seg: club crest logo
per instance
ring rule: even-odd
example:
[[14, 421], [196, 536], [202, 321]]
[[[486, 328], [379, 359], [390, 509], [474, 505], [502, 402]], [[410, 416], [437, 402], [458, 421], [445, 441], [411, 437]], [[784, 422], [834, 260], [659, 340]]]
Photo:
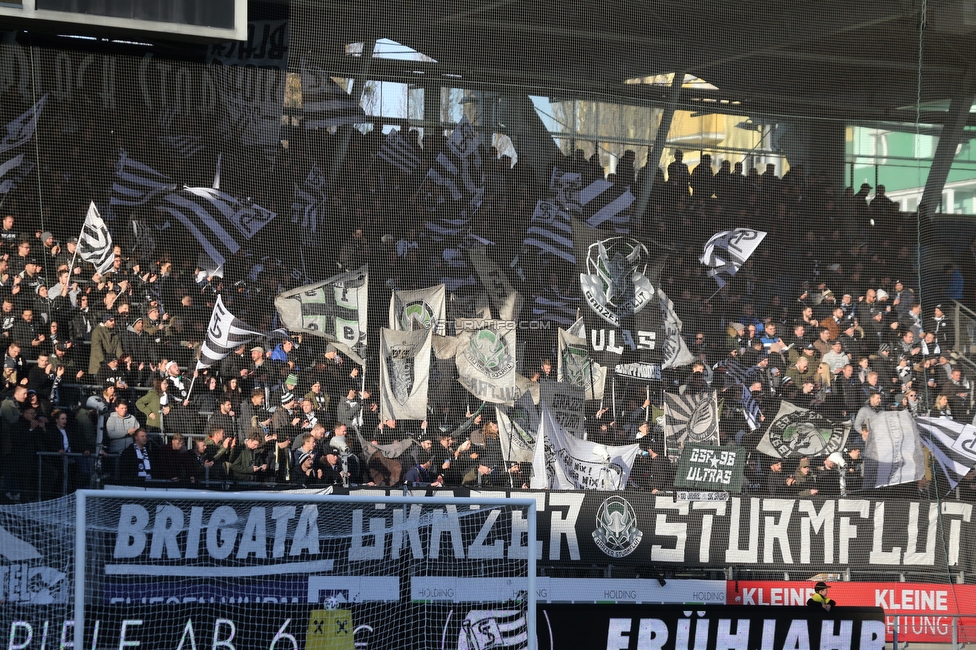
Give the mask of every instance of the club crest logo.
[[777, 418], [770, 427], [768, 431], [769, 442], [781, 457], [808, 456], [826, 456], [842, 449], [846, 439], [846, 427], [841, 423], [833, 423], [817, 413], [799, 411]]
[[608, 498], [599, 506], [596, 517], [596, 527], [592, 534], [595, 544], [607, 555], [614, 558], [623, 558], [634, 552], [640, 543], [644, 533], [638, 529], [636, 514], [633, 508], [627, 500], [620, 496], [615, 495]]
[[469, 347], [465, 354], [467, 360], [475, 366], [482, 373], [493, 379], [499, 379], [514, 369], [516, 360], [507, 351], [505, 341], [503, 337], [490, 330], [480, 330], [472, 335]]
[[590, 360], [588, 349], [569, 345], [563, 352], [562, 358], [564, 375], [563, 380], [575, 386], [588, 389], [601, 380], [601, 370]]
[[416, 329], [420, 329], [429, 330], [433, 328], [435, 318], [433, 309], [425, 300], [416, 300], [403, 304], [399, 304], [397, 319], [400, 325], [401, 331], [412, 331]]
[[631, 238], [621, 236], [599, 240], [588, 248], [586, 263], [587, 273], [580, 273], [580, 284], [582, 293], [592, 310], [613, 326], [619, 326], [622, 318], [634, 315], [650, 304], [655, 291], [650, 281], [645, 274], [649, 263], [649, 251], [643, 244]]
[[413, 356], [392, 353], [386, 360], [392, 396], [399, 404], [405, 405], [413, 391], [415, 380], [415, 366]]

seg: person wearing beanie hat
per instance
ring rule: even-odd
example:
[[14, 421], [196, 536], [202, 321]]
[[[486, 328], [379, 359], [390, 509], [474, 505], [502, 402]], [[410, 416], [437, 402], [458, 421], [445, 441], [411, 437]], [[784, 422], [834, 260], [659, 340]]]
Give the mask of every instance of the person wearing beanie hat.
[[815, 584], [814, 593], [807, 602], [807, 606], [813, 608], [820, 608], [826, 611], [830, 611], [832, 607], [838, 604], [834, 600], [828, 597], [828, 585], [822, 581]]
[[282, 433], [282, 429], [289, 428], [289, 431], [293, 431], [301, 425], [302, 419], [302, 415], [297, 408], [295, 395], [290, 392], [286, 392], [281, 395], [280, 402], [280, 406], [274, 411], [271, 424], [272, 431], [276, 433]]

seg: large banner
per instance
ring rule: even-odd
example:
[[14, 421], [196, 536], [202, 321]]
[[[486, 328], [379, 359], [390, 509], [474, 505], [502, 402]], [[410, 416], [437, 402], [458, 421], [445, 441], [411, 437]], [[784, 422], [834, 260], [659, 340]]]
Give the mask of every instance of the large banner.
[[[543, 400], [539, 408], [540, 421], [533, 460], [533, 474], [530, 486], [534, 489], [570, 490], [577, 489], [605, 491], [622, 489], [626, 486], [639, 449], [637, 444], [613, 446], [577, 439], [557, 424]], [[614, 515], [609, 510], [605, 515], [611, 519]]]
[[456, 338], [458, 342], [455, 359], [459, 376], [458, 380], [460, 384], [479, 400], [496, 404], [513, 404], [519, 395], [516, 383], [516, 331], [512, 322], [484, 320], [478, 322], [478, 330], [459, 332]]
[[805, 607], [783, 607], [776, 610], [738, 606], [701, 606], [689, 611], [688, 606], [666, 605], [662, 606], [592, 605], [581, 607], [570, 605], [550, 605], [539, 609], [538, 628], [539, 650], [595, 649], [620, 650], [651, 648], [662, 650], [703, 650], [739, 648], [763, 648], [770, 650], [781, 648], [843, 648], [847, 650], [884, 650], [884, 612], [879, 608], [838, 607], [827, 616]]
[[575, 253], [584, 317], [590, 346], [596, 360], [604, 366], [616, 366], [624, 355], [627, 361], [639, 359], [644, 363], [661, 363], [665, 360], [662, 351], [665, 332], [665, 325], [657, 286], [667, 253], [659, 247], [653, 245], [653, 251], [645, 244], [631, 237], [607, 234], [574, 220], [573, 227]]
[[[937, 502], [869, 498], [786, 498], [730, 496], [727, 501], [682, 501], [670, 495], [635, 492], [569, 491], [534, 491], [510, 492], [512, 496], [536, 495], [539, 500], [538, 526], [541, 551], [539, 562], [603, 564], [670, 567], [726, 567], [733, 565], [746, 569], [838, 573], [847, 568], [858, 571], [908, 571], [944, 580], [948, 571], [972, 571], [976, 566], [976, 523], [973, 504], [953, 501]], [[596, 541], [612, 535], [623, 552], [610, 548], [604, 550]], [[465, 490], [433, 490], [438, 495], [467, 495]], [[620, 514], [607, 519], [607, 511]]]
[[380, 407], [381, 422], [389, 419], [426, 420], [427, 413], [429, 377], [431, 365], [431, 339], [433, 335], [430, 330], [410, 332], [399, 332], [383, 328], [380, 331], [380, 372], [381, 376]]
[[367, 342], [368, 276], [367, 268], [363, 267], [357, 271], [340, 274], [321, 282], [300, 287], [283, 293], [275, 298], [274, 303], [283, 325], [290, 330], [314, 334], [345, 346], [343, 352], [350, 351], [355, 354], [354, 360], [361, 364]]

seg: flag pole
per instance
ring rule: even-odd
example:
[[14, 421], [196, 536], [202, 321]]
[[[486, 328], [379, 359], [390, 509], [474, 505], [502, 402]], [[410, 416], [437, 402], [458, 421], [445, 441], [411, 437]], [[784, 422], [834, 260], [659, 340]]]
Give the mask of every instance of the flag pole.
[[645, 409], [645, 422], [649, 422], [649, 414], [650, 406], [649, 402], [650, 400], [650, 396], [649, 385], [646, 385], [646, 400], [648, 401], [648, 405]]
[[[74, 265], [77, 258], [81, 238], [84, 233], [84, 228], [88, 221], [87, 214], [86, 212], [86, 217], [83, 222], [82, 229], [80, 232], [76, 242], [75, 243], [76, 247], [69, 268], [69, 280], [73, 278], [74, 274]], [[91, 203], [94, 205], [94, 202]]]
[[612, 402], [613, 416], [611, 419], [611, 423], [615, 422], [617, 416], [616, 395], [616, 384], [615, 377], [611, 377], [612, 397]]

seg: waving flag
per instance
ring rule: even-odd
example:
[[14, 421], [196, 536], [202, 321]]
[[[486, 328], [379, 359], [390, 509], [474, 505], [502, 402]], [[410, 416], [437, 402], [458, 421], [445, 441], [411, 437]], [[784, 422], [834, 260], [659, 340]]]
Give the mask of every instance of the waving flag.
[[190, 232], [217, 266], [225, 264], [227, 258], [236, 253], [246, 241], [252, 238], [277, 215], [248, 200], [242, 201], [220, 190], [211, 188], [187, 188], [180, 191], [167, 194], [156, 209], [177, 218]]
[[325, 192], [327, 184], [327, 179], [317, 164], [313, 163], [311, 168], [302, 185], [295, 183], [291, 209], [291, 219], [292, 223], [300, 226], [306, 235], [315, 235], [320, 225], [324, 224], [329, 217], [327, 202], [328, 198]]
[[380, 370], [381, 380], [380, 403], [380, 420], [393, 419], [406, 419], [425, 420], [427, 416], [428, 391], [431, 362], [431, 346], [433, 334], [430, 329], [404, 332], [381, 328], [380, 333]]
[[418, 169], [422, 161], [420, 154], [402, 135], [399, 130], [393, 130], [388, 135], [384, 143], [377, 152], [377, 159], [387, 163], [397, 170], [407, 174], [411, 174]]
[[708, 276], [716, 280], [721, 289], [727, 282], [723, 275], [730, 279], [756, 250], [768, 233], [747, 228], [738, 228], [731, 231], [722, 231], [712, 236], [705, 245], [703, 254], [700, 259], [701, 263], [709, 267]]
[[197, 362], [197, 370], [207, 368], [220, 361], [237, 348], [255, 339], [270, 334], [252, 328], [229, 312], [218, 294], [207, 332], [206, 339], [200, 350], [200, 356]]
[[665, 417], [664, 432], [667, 449], [682, 447], [687, 443], [699, 445], [719, 445], [719, 422], [717, 394], [715, 390], [698, 393], [686, 393], [682, 395], [664, 392], [664, 409]]
[[113, 267], [115, 257], [112, 238], [107, 226], [101, 218], [94, 202], [91, 202], [82, 230], [77, 243], [77, 252], [80, 257], [94, 266], [99, 274], [103, 274]]
[[583, 217], [591, 227], [599, 227], [606, 223], [610, 224], [615, 232], [626, 234], [630, 229], [630, 207], [636, 199], [629, 187], [600, 179], [583, 188], [580, 194]]
[[[47, 95], [43, 95], [37, 103], [18, 117], [7, 124], [3, 133], [3, 138], [0, 142], [0, 155], [21, 146], [28, 142], [34, 135], [40, 114], [46, 103]], [[28, 175], [35, 167], [34, 162], [29, 159], [25, 153], [20, 153], [0, 162], [0, 195], [4, 195], [14, 190], [26, 179]]]
[[132, 158], [122, 149], [116, 167], [115, 181], [113, 181], [110, 205], [114, 206], [118, 205], [132, 207], [144, 204], [157, 195], [174, 191], [180, 186], [167, 176]]
[[868, 422], [869, 436], [865, 442], [863, 488], [870, 489], [913, 482], [924, 477], [925, 469], [923, 449], [914, 419], [909, 411], [890, 411], [879, 414]]
[[323, 337], [335, 343], [348, 356], [361, 365], [367, 341], [368, 275], [366, 266], [356, 271], [339, 274], [321, 282], [303, 286], [283, 293], [276, 297], [274, 303], [282, 323], [288, 330], [304, 332]]
[[303, 61], [301, 68], [303, 123], [305, 129], [360, 124], [367, 121], [367, 117], [358, 100], [343, 90], [324, 69]]
[[941, 467], [951, 487], [954, 488], [976, 464], [976, 426], [957, 422], [949, 418], [938, 418], [920, 417], [915, 420], [921, 434], [921, 443], [930, 451]]

